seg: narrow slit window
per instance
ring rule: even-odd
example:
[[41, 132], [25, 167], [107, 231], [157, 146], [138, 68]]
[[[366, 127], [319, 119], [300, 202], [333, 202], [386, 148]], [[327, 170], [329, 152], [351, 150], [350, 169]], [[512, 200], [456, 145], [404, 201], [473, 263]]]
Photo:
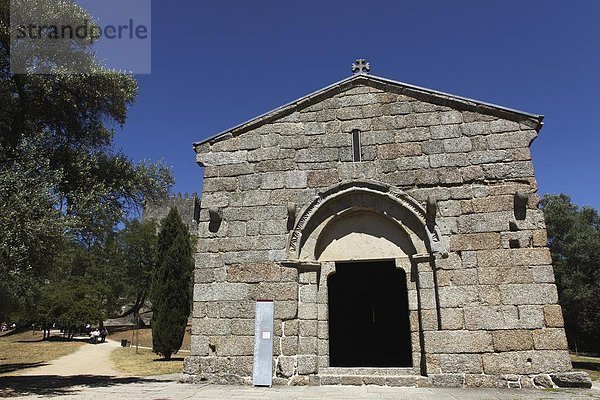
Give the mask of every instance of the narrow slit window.
[[360, 134], [360, 130], [356, 129], [355, 129], [353, 130], [352, 131], [352, 142], [353, 158], [353, 162], [360, 162], [361, 160], [361, 145]]

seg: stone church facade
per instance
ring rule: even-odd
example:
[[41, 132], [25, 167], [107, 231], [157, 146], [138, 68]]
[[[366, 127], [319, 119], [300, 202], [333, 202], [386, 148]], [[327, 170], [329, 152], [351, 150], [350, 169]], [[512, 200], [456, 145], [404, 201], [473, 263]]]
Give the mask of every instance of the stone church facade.
[[199, 218], [195, 276], [191, 355], [185, 359], [184, 380], [249, 383], [253, 373], [254, 309], [257, 298], [274, 300], [273, 382], [285, 384], [354, 384], [518, 387], [551, 386], [573, 378], [554, 276], [529, 148], [541, 128], [543, 117], [369, 75], [362, 70], [350, 77], [194, 145], [198, 163], [204, 168], [204, 184]]

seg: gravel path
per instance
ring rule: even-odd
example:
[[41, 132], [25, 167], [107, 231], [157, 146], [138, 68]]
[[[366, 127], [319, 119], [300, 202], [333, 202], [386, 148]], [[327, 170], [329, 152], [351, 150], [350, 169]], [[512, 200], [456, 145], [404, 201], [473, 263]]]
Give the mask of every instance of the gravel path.
[[108, 358], [110, 353], [120, 345], [117, 341], [108, 340], [104, 343], [99, 343], [95, 345], [86, 343], [80, 349], [75, 352], [52, 361], [43, 366], [30, 369], [20, 375], [22, 376], [54, 375], [59, 376], [89, 375], [112, 376], [121, 376], [122, 374], [115, 370]]

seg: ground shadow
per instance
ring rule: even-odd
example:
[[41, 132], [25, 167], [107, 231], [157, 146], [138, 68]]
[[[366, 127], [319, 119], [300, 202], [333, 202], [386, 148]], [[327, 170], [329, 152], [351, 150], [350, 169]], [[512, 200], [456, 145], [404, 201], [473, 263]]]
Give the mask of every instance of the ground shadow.
[[122, 377], [103, 376], [87, 375], [66, 376], [48, 375], [38, 375], [36, 376], [0, 376], [0, 397], [16, 397], [26, 395], [57, 396], [71, 394], [76, 394], [80, 390], [80, 386], [91, 388], [102, 387], [107, 387], [125, 384], [158, 382], [162, 380], [154, 378]]
[[89, 343], [91, 338], [83, 337], [77, 337], [71, 338], [60, 336], [50, 336], [49, 338], [43, 339], [43, 338], [27, 340], [27, 339], [18, 340], [16, 343], [30, 343], [51, 342], [78, 342]]
[[182, 357], [172, 357], [168, 360], [167, 360], [164, 358], [159, 358], [153, 359], [153, 361], [162, 362], [169, 362], [184, 361], [184, 358]]
[[572, 361], [573, 368], [580, 369], [584, 369], [596, 371], [600, 371], [600, 363], [589, 362], [579, 361]]
[[12, 372], [25, 369], [39, 367], [48, 365], [47, 363], [41, 362], [33, 362], [31, 363], [16, 363], [0, 364], [0, 374], [3, 374]]

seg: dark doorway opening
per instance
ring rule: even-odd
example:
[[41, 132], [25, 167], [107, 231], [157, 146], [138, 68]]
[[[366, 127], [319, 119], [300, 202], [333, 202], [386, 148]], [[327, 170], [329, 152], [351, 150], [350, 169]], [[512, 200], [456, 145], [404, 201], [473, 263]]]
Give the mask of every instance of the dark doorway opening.
[[396, 269], [393, 261], [380, 262], [336, 263], [336, 272], [328, 278], [330, 366], [335, 367], [412, 367], [412, 357], [406, 276], [403, 270]]

